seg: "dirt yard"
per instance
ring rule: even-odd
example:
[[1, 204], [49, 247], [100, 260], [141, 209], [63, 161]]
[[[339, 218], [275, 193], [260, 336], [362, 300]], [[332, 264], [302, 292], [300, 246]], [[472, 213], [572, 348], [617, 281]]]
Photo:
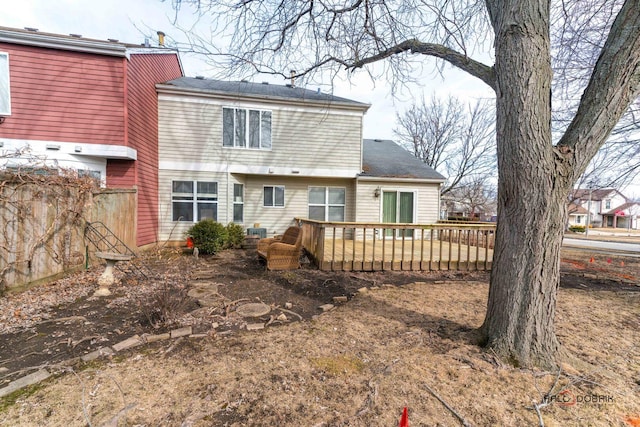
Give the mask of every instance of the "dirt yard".
[[[253, 252], [234, 250], [198, 260], [182, 254], [166, 252], [145, 260], [152, 277], [146, 279], [127, 274], [109, 297], [92, 297], [101, 267], [20, 293], [0, 297], [0, 389], [16, 379], [43, 368], [53, 374], [49, 379], [11, 394], [0, 400], [0, 426], [397, 426], [404, 407], [408, 407], [411, 426], [516, 426], [529, 425], [564, 426], [640, 425], [640, 259], [568, 251], [563, 253], [561, 286], [558, 303], [557, 334], [570, 356], [560, 373], [547, 373], [511, 367], [476, 345], [476, 329], [483, 321], [489, 279], [485, 273], [322, 273], [307, 266], [292, 272], [265, 272]], [[113, 346], [137, 335], [142, 345], [84, 363], [80, 358], [98, 349]], [[172, 338], [166, 333], [190, 327], [188, 335]], [[268, 312], [253, 318], [247, 308], [256, 306]]]

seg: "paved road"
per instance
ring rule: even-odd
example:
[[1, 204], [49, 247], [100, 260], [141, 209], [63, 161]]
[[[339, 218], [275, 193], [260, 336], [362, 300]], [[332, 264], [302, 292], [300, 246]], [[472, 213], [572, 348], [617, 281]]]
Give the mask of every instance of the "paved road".
[[563, 246], [580, 247], [599, 250], [602, 251], [617, 251], [631, 253], [640, 255], [640, 244], [636, 243], [614, 242], [602, 241], [596, 240], [580, 239], [564, 238], [563, 242]]

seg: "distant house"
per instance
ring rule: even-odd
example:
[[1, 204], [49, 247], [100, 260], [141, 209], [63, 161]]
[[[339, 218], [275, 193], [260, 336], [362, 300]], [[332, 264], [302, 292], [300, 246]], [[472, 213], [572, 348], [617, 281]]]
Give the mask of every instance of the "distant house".
[[183, 77], [157, 85], [159, 101], [159, 211], [161, 240], [180, 240], [185, 230], [199, 220], [209, 217], [223, 223], [235, 222], [247, 228], [257, 228], [269, 235], [283, 232], [297, 217], [324, 221], [407, 222], [436, 222], [439, 210], [439, 186], [445, 179], [391, 141], [363, 140], [363, 118], [370, 105], [343, 98], [297, 87], [261, 83], [223, 81]]
[[[183, 72], [177, 52], [159, 44], [155, 46], [126, 44], [113, 40], [98, 40], [85, 38], [79, 35], [62, 35], [45, 33], [34, 29], [23, 30], [0, 27], [0, 150], [7, 153], [29, 147], [30, 155], [43, 159], [48, 166], [69, 168], [95, 177], [108, 187], [137, 188], [137, 213], [122, 213], [137, 221], [137, 245], [142, 246], [156, 241], [158, 228], [158, 167], [157, 141], [158, 137], [158, 110], [155, 84], [182, 76]], [[28, 161], [24, 157], [6, 159], [0, 167], [18, 167]]]
[[629, 229], [638, 229], [640, 226], [638, 219], [640, 216], [640, 204], [631, 201], [616, 189], [609, 188], [592, 190], [588, 189], [575, 189], [570, 196], [570, 202], [568, 206], [569, 220], [569, 225], [590, 225], [594, 227], [605, 227]]

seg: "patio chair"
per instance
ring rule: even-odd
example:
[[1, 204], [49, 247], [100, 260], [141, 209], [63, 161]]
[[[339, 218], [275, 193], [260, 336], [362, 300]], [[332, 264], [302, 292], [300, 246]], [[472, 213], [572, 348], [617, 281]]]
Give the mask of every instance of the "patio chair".
[[298, 227], [289, 227], [281, 237], [269, 238], [261, 239], [258, 243], [258, 247], [257, 251], [259, 256], [266, 260], [268, 270], [287, 270], [300, 268], [300, 257], [302, 246], [302, 230]]

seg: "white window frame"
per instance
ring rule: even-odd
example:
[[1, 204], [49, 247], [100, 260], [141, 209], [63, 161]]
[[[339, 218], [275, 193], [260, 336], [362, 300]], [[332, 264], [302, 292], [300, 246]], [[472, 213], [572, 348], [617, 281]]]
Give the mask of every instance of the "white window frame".
[[[233, 222], [239, 224], [244, 224], [244, 184], [240, 183], [234, 183], [233, 186], [233, 205], [232, 203], [233, 209], [232, 214]], [[241, 212], [241, 216], [240, 220], [236, 220], [236, 216], [235, 214], [236, 210], [236, 206], [240, 206], [242, 210]], [[236, 186], [241, 186], [241, 193], [240, 200], [237, 200], [236, 191]]]
[[[309, 213], [309, 208], [314, 207], [325, 207], [325, 213], [323, 221], [329, 221], [329, 213], [330, 207], [342, 207], [342, 221], [333, 221], [336, 222], [344, 222], [346, 218], [346, 195], [347, 197], [346, 187], [318, 186], [309, 186], [308, 189], [308, 211], [307, 211], [309, 219], [311, 219]], [[311, 189], [318, 189], [323, 188], [325, 193], [324, 199], [326, 201], [322, 204], [318, 203], [311, 203], [310, 199], [310, 195]], [[342, 190], [344, 193], [344, 203], [340, 204], [330, 203], [329, 198], [329, 194], [330, 190]]]
[[[218, 182], [214, 181], [179, 179], [175, 179], [171, 181], [171, 214], [172, 222], [190, 222], [197, 223], [200, 219], [198, 213], [198, 204], [210, 204], [215, 206], [215, 216], [214, 220], [217, 221], [218, 217], [218, 194], [220, 187]], [[174, 203], [191, 203], [192, 215], [192, 220], [183, 220], [175, 219]], [[192, 182], [192, 193], [182, 193], [173, 191], [175, 182]], [[215, 184], [217, 193], [198, 193], [198, 183], [202, 183]], [[177, 197], [182, 197], [185, 199], [177, 199]], [[215, 200], [207, 200], [207, 199], [215, 198]], [[188, 199], [185, 197], [191, 197]]]
[[[284, 208], [286, 204], [286, 194], [284, 185], [264, 185], [262, 195], [263, 203], [263, 207], [268, 208]], [[265, 199], [265, 191], [268, 187], [273, 189], [272, 194], [272, 205], [267, 205], [264, 203]], [[282, 191], [282, 205], [276, 205], [276, 189], [281, 187]]]
[[[11, 102], [10, 77], [9, 56], [9, 52], [0, 52], [0, 57], [6, 58], [6, 65], [3, 66], [2, 62], [0, 62], [0, 116], [11, 116]], [[4, 89], [6, 86], [6, 94]]]
[[[222, 144], [223, 148], [236, 148], [254, 150], [271, 150], [272, 146], [272, 134], [273, 114], [271, 110], [264, 110], [252, 108], [223, 107], [222, 120]], [[232, 112], [233, 126], [232, 134], [233, 140], [233, 145], [225, 145], [225, 110]], [[259, 133], [258, 138], [258, 147], [252, 146], [250, 139], [252, 135], [250, 123], [252, 112], [257, 112], [259, 120], [258, 129]], [[245, 127], [244, 132], [244, 141], [240, 141], [237, 137], [238, 136], [237, 127], [237, 120], [238, 114], [243, 114]], [[263, 134], [265, 130], [264, 119], [267, 114], [269, 115], [269, 141], [265, 141], [266, 138]]]

